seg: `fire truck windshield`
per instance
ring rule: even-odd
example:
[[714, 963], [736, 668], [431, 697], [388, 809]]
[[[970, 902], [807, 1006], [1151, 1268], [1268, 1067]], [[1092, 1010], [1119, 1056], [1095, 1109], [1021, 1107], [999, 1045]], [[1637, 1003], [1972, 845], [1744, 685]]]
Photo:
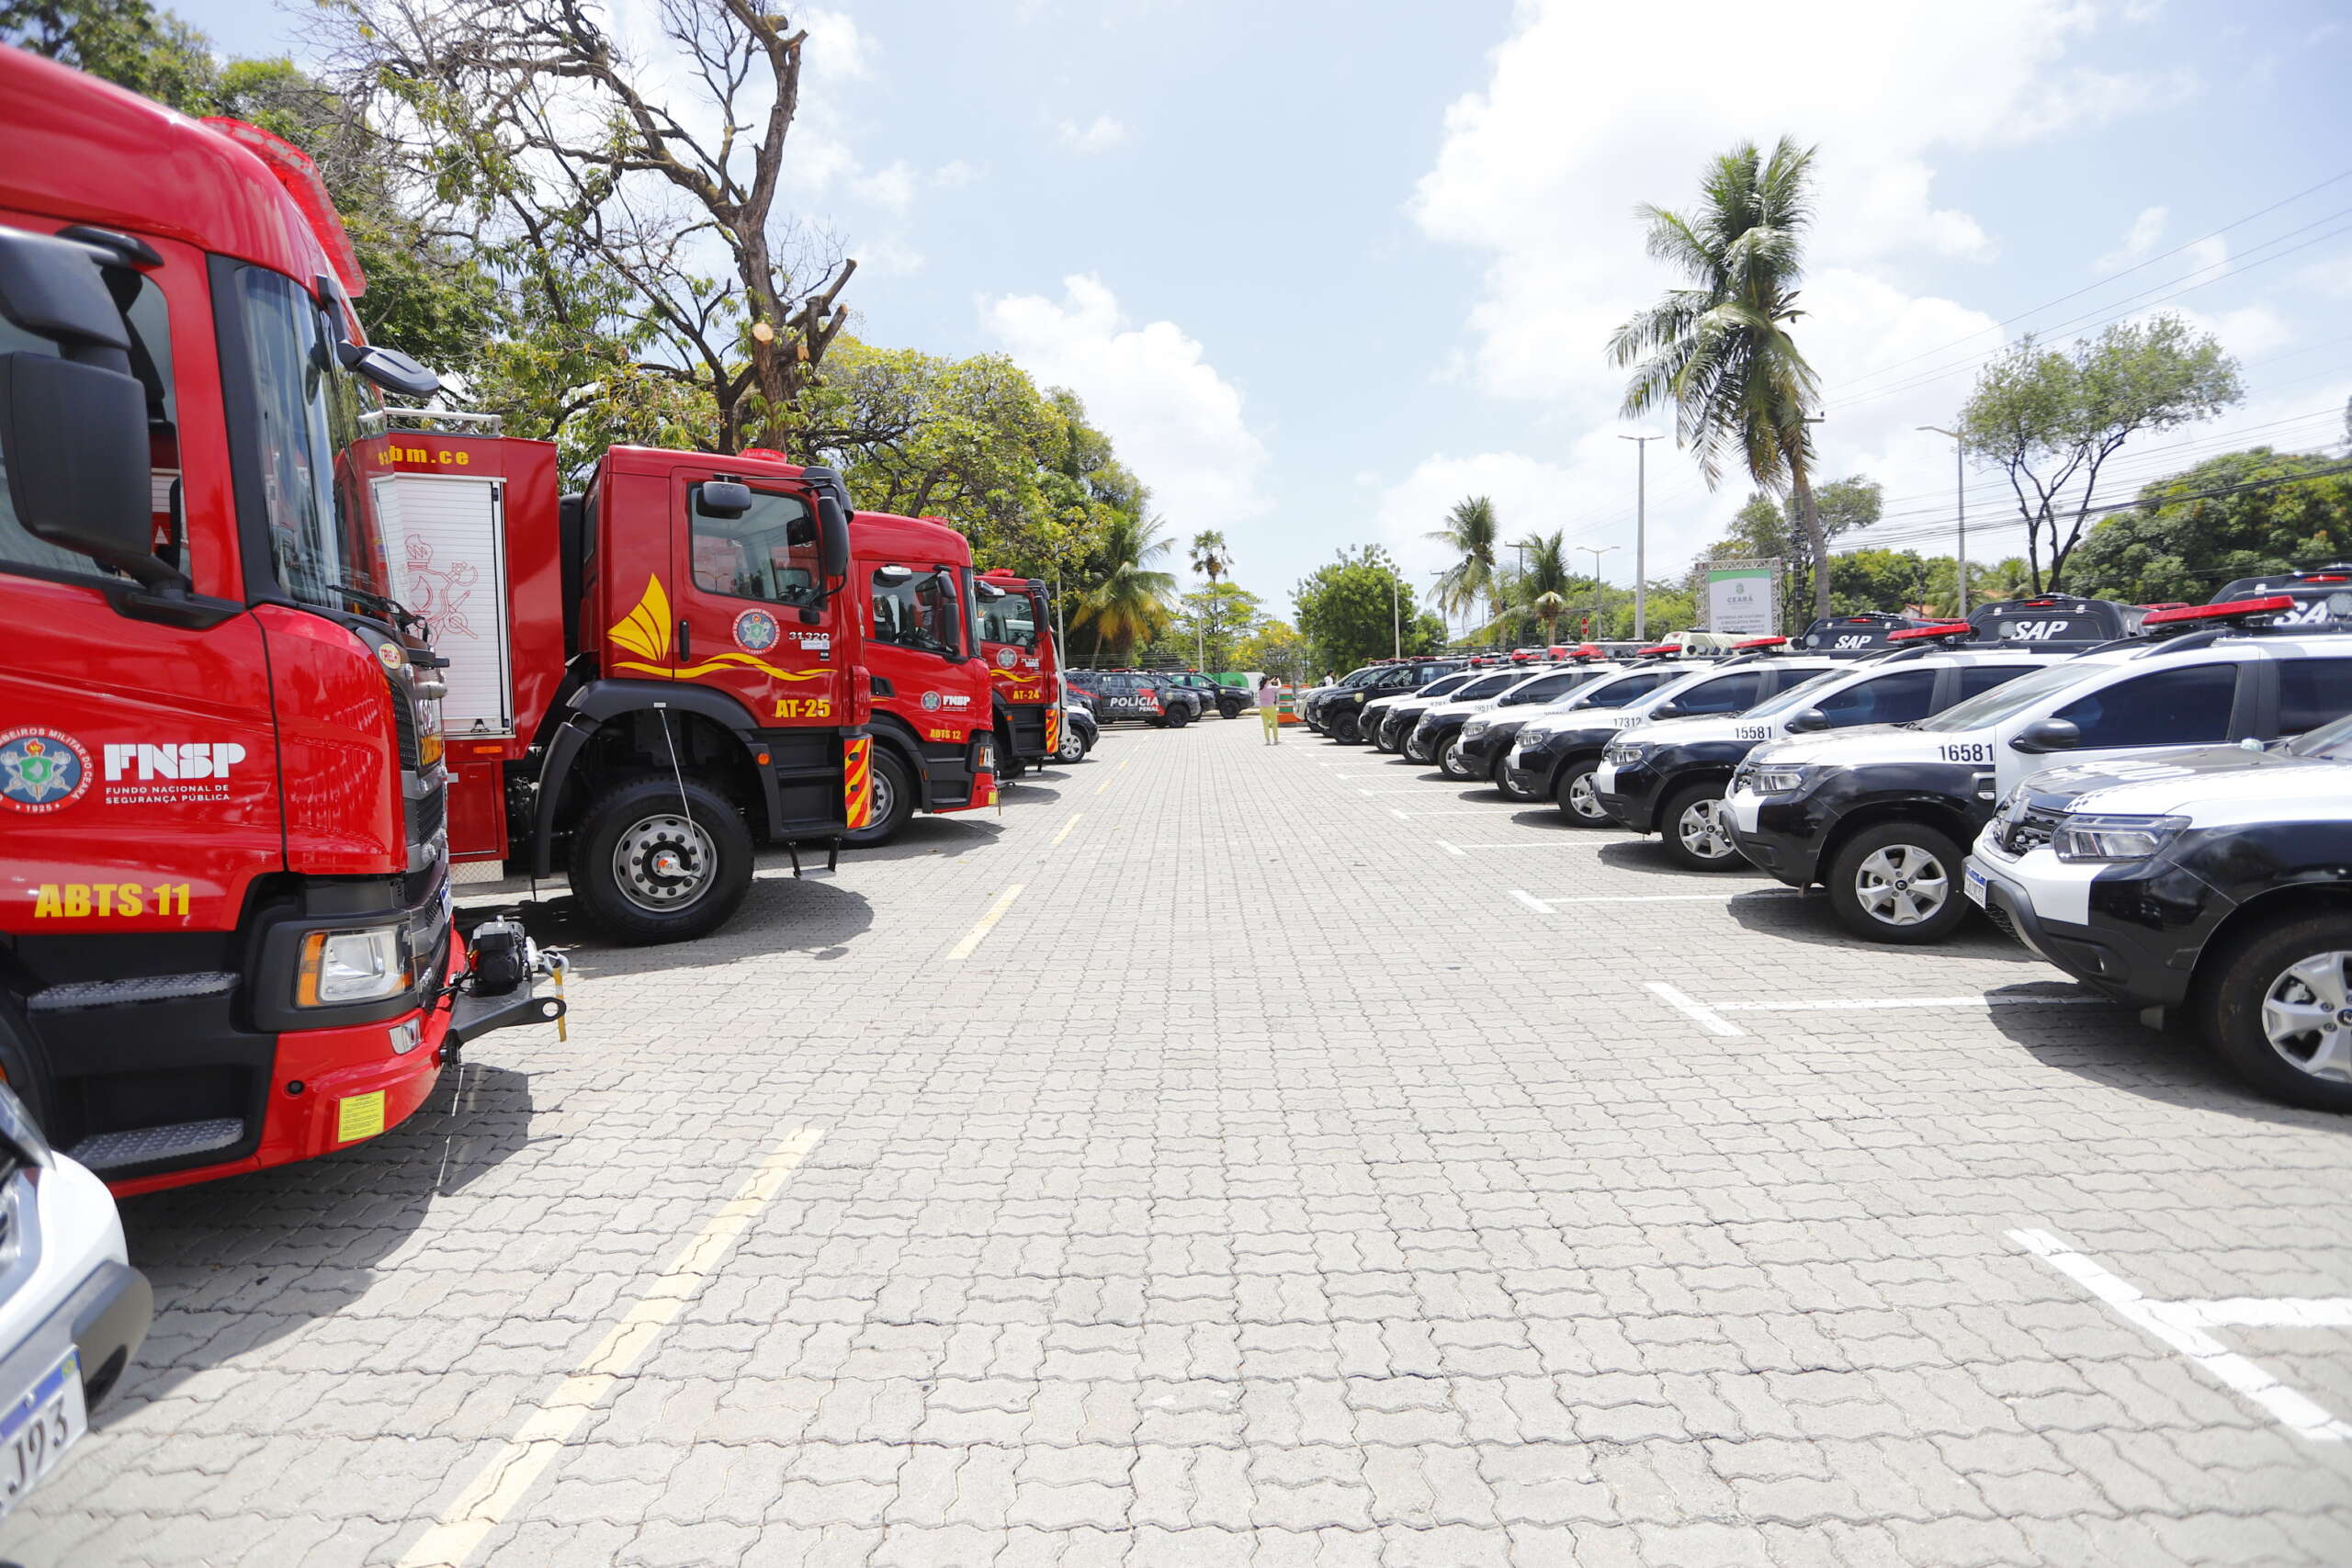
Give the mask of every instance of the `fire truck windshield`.
[[1032, 600], [1026, 591], [1013, 593], [979, 581], [976, 583], [981, 624], [980, 638], [985, 642], [1031, 648], [1036, 647], [1036, 634]]
[[280, 590], [297, 602], [332, 609], [343, 609], [351, 599], [384, 604], [389, 589], [386, 559], [367, 480], [360, 420], [379, 405], [372, 389], [340, 365], [321, 309], [307, 291], [279, 274], [255, 265], [237, 270], [235, 296], [246, 355], [254, 376], [256, 451], [247, 457], [257, 467], [275, 575]]

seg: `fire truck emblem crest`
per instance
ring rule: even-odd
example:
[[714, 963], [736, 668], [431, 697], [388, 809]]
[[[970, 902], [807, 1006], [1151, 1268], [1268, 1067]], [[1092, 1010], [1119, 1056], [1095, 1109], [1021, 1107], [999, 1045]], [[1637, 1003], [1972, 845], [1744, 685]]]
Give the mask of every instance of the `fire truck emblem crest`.
[[1015, 667], [1019, 660], [1018, 650], [1009, 646], [999, 649], [998, 658], [1000, 665], [1008, 670]]
[[763, 653], [775, 647], [780, 639], [780, 627], [775, 616], [766, 611], [754, 609], [745, 611], [737, 617], [732, 632], [739, 647], [751, 653]]
[[88, 756], [73, 738], [40, 729], [20, 728], [0, 734], [0, 804], [28, 813], [47, 813], [68, 806], [86, 790], [91, 777]]

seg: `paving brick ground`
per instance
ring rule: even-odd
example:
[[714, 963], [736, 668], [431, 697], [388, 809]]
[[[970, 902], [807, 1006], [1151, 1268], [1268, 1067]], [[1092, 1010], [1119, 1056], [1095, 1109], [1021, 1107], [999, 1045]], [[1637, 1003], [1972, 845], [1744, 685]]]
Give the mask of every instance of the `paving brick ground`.
[[[2352, 1295], [2352, 1146], [2343, 1122], [2260, 1103], [2114, 1009], [2018, 999], [2080, 995], [1990, 933], [1923, 953], [1851, 943], [1819, 906], [1756, 877], [1675, 874], [1647, 844], [1295, 732], [1268, 750], [1252, 721], [1113, 732], [1089, 762], [1013, 788], [1001, 815], [928, 820], [821, 886], [767, 873], [730, 931], [683, 949], [578, 948], [570, 1043], [539, 1030], [493, 1035], [410, 1123], [342, 1157], [125, 1205], [163, 1310], [145, 1355], [84, 1450], [0, 1531], [0, 1555], [49, 1565], [395, 1563], [526, 1429], [786, 1133], [823, 1138], [514, 1498], [470, 1561], [499, 1564], [929, 1565], [1761, 1565], [2352, 1562], [2352, 1444], [2301, 1438], [2021, 1248], [2011, 1231], [2045, 1229], [2154, 1298]], [[2335, 1416], [2352, 1416], [2352, 1328], [2215, 1331]], [[1740, 1012], [1758, 1002], [2002, 998], [1993, 1006]], [[1744, 1032], [1711, 1034], [1645, 988], [1664, 980]], [[946, 956], [1013, 884], [1011, 911], [960, 963]]]

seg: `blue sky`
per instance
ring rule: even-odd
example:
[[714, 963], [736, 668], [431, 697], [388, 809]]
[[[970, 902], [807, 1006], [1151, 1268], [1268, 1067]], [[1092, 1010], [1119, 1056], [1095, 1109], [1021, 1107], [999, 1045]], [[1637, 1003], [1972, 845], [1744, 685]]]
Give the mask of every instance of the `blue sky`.
[[[1745, 136], [1818, 143], [1822, 204], [1803, 339], [1828, 389], [1824, 468], [1881, 478], [1899, 543], [1951, 518], [1951, 448], [1916, 425], [1949, 423], [1983, 354], [2023, 330], [2073, 331], [2157, 305], [2191, 313], [2245, 361], [2249, 399], [2224, 421], [2143, 440], [2120, 470], [2139, 479], [2253, 439], [2340, 451], [2352, 376], [2352, 176], [2217, 231], [2352, 168], [2352, 15], [2341, 4], [1973, 0], [1968, 6], [1799, 4], [1759, 28], [1755, 7], [1686, 0], [1672, 7], [1476, 0], [1439, 7], [1306, 0], [1022, 0], [1000, 6], [881, 1], [792, 14], [813, 32], [793, 185], [799, 209], [862, 260], [851, 294], [865, 337], [950, 355], [999, 349], [1082, 396], [1156, 493], [1172, 536], [1217, 526], [1234, 546], [1238, 580], [1285, 611], [1292, 583], [1343, 544], [1386, 543], [1426, 581], [1443, 559], [1421, 536], [1462, 494], [1492, 494], [1509, 536], [1561, 528], [1624, 582], [1634, 558], [1634, 453], [1600, 346], [1608, 328], [1669, 282], [1643, 254], [1634, 203], [1687, 204], [1705, 157]], [[1650, 575], [1677, 571], [1742, 502], [1744, 486], [1708, 494], [1670, 441], [1650, 446]], [[284, 50], [292, 24], [263, 6], [198, 0], [176, 7], [236, 53]], [[1998, 480], [1972, 476], [1972, 533], [1998, 517]], [[642, 0], [618, 9], [638, 28], [653, 12]]]

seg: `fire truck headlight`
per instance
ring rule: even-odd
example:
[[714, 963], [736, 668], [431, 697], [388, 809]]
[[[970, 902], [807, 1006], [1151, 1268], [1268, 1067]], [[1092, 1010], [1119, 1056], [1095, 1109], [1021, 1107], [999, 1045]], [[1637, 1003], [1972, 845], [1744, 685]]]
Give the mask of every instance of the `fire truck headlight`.
[[2053, 847], [2060, 861], [2073, 863], [2115, 863], [2145, 860], [2156, 854], [2188, 824], [2186, 818], [2081, 814], [2068, 818], [2053, 834]]
[[349, 931], [311, 932], [305, 938], [297, 980], [297, 1005], [316, 1007], [379, 1000], [401, 994], [413, 985], [413, 972], [398, 926]]

